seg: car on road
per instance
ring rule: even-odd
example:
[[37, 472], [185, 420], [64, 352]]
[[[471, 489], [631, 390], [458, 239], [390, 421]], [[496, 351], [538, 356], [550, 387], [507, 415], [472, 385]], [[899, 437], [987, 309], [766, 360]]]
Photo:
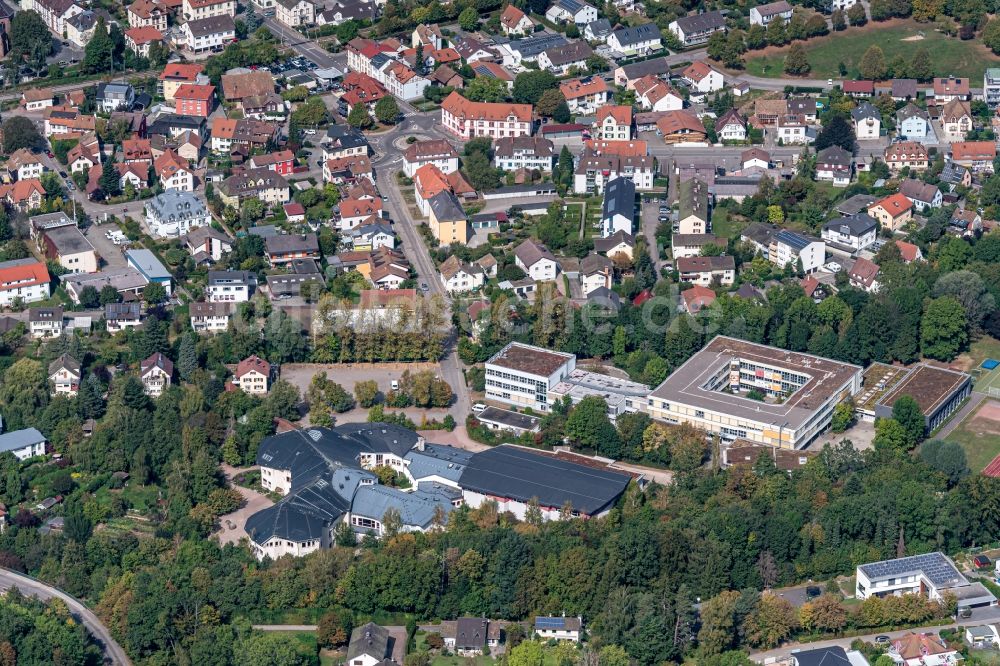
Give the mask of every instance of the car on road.
[[67, 180], [67, 187], [70, 191], [74, 191], [75, 190], [75, 186], [72, 181]]
[[54, 154], [50, 151], [46, 151], [46, 155], [50, 158], [54, 158]]
[[832, 261], [824, 264], [824, 269], [830, 272], [835, 273], [840, 272], [843, 268], [838, 262]]
[[883, 644], [888, 644], [891, 640], [889, 636], [882, 634], [884, 635], [879, 635], [874, 638], [874, 642], [878, 645]]
[[973, 558], [973, 562], [974, 566], [978, 569], [983, 569], [991, 567], [992, 563], [989, 557], [985, 555], [979, 555]]
[[59, 174], [63, 179], [68, 178], [68, 176], [66, 172], [61, 170], [60, 172], [59, 170]]
[[805, 591], [807, 599], [812, 599], [821, 596], [822, 590], [817, 586], [807, 586]]
[[391, 385], [391, 390], [396, 391], [400, 390], [399, 389], [399, 384], [398, 380], [391, 380], [390, 387]]
[[421, 283], [420, 286], [420, 290], [424, 292], [428, 292], [429, 291], [429, 287], [427, 283]]

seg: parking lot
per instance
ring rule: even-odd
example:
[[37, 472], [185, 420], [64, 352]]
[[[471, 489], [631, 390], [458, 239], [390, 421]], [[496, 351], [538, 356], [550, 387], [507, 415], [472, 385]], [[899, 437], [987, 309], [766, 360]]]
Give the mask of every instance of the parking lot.
[[113, 230], [120, 231], [117, 225], [110, 223], [93, 224], [83, 233], [93, 246], [99, 255], [106, 263], [108, 268], [119, 268], [127, 265], [121, 245], [115, 245], [112, 240], [107, 237], [107, 232]]
[[[389, 391], [393, 380], [397, 380], [406, 369], [412, 373], [424, 370], [432, 370], [439, 374], [441, 365], [435, 363], [391, 363], [315, 364], [286, 364], [280, 367], [280, 378], [290, 382], [298, 388], [304, 396], [314, 374], [324, 372], [329, 379], [342, 385], [345, 390], [352, 394], [357, 381], [375, 380], [383, 394]], [[462, 387], [451, 387], [455, 390]]]

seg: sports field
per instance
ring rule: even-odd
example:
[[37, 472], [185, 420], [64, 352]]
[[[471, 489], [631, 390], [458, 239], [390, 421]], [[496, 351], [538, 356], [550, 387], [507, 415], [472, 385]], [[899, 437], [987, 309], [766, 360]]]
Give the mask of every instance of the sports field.
[[[986, 68], [1000, 66], [1000, 57], [995, 56], [977, 39], [964, 41], [935, 31], [931, 25], [917, 23], [911, 20], [896, 20], [883, 23], [874, 23], [802, 42], [811, 68], [808, 78], [859, 79], [858, 65], [869, 46], [877, 45], [882, 48], [887, 63], [901, 55], [908, 63], [919, 48], [924, 48], [930, 53], [935, 75], [968, 77], [974, 81], [981, 81]], [[747, 53], [746, 72], [751, 75], [777, 78], [783, 76], [783, 63], [788, 46], [780, 49], [768, 48], [755, 57], [753, 53]], [[841, 75], [839, 67], [841, 63], [847, 68], [847, 76]]]
[[1000, 455], [1000, 401], [987, 399], [954, 430], [945, 438], [961, 445], [966, 454], [969, 469], [974, 473], [980, 472], [995, 458]]

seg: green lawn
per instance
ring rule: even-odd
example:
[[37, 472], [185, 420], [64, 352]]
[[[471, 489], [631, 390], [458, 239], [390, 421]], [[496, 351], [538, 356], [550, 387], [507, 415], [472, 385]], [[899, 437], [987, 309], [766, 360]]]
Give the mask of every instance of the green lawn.
[[[908, 21], [895, 21], [887, 26], [872, 24], [804, 42], [807, 58], [811, 66], [810, 78], [859, 78], [858, 66], [866, 50], [873, 45], [881, 46], [887, 63], [899, 55], [909, 62], [918, 48], [926, 48], [931, 55], [935, 75], [969, 77], [974, 81], [981, 81], [986, 68], [999, 66], [1000, 59], [989, 52], [978, 39], [965, 41], [933, 31], [932, 26]], [[748, 56], [746, 71], [751, 75], [778, 78], [782, 76], [786, 48], [767, 56]], [[841, 62], [847, 67], [848, 75], [843, 77], [838, 69]], [[923, 40], [902, 41], [923, 34]]]
[[745, 225], [744, 221], [735, 218], [730, 215], [729, 209], [720, 207], [715, 209], [712, 213], [712, 217], [711, 221], [713, 234], [721, 238], [736, 238], [740, 233]]
[[959, 443], [965, 451], [969, 469], [974, 473], [981, 471], [1000, 453], [1000, 423], [976, 419], [979, 408], [969, 416], [953, 431], [948, 435], [946, 439]]

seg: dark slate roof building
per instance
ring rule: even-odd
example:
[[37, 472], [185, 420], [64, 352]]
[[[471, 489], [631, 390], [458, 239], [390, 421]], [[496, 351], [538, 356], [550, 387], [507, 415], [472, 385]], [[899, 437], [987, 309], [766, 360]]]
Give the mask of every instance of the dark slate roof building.
[[631, 27], [618, 29], [614, 31], [615, 38], [621, 46], [626, 47], [637, 44], [641, 44], [649, 41], [661, 39], [662, 35], [658, 26], [654, 23], [647, 23]]
[[351, 663], [359, 657], [368, 656], [381, 662], [389, 659], [392, 654], [394, 640], [386, 628], [370, 622], [362, 626], [355, 628], [352, 632], [347, 652], [346, 663]]

